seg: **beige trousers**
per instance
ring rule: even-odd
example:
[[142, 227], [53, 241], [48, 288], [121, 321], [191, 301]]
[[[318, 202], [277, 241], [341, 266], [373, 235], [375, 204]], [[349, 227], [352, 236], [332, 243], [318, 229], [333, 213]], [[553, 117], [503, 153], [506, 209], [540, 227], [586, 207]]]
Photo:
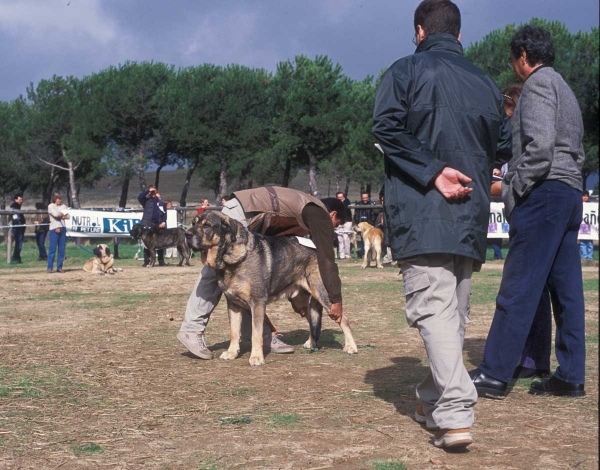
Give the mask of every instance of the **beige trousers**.
[[429, 254], [399, 261], [404, 282], [404, 293], [406, 297], [406, 315], [409, 326], [417, 328], [423, 340], [429, 361], [430, 371], [423, 381], [417, 385], [416, 395], [421, 402], [429, 424], [434, 423], [441, 429], [453, 429], [470, 428], [474, 420], [473, 406], [477, 401], [477, 393], [464, 365], [462, 353], [466, 323], [469, 323], [471, 277], [475, 260], [461, 256], [445, 254]]

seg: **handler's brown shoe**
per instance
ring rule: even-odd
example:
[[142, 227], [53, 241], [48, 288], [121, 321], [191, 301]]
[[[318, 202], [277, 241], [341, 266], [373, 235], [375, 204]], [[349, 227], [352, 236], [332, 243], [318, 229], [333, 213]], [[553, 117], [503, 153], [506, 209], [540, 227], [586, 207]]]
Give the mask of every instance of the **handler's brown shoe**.
[[469, 428], [464, 428], [462, 429], [457, 429], [447, 430], [441, 429], [435, 434], [434, 441], [435, 446], [440, 448], [457, 449], [465, 448], [473, 442], [472, 436]]
[[207, 347], [204, 333], [198, 333], [184, 332], [180, 331], [177, 335], [177, 339], [194, 355], [202, 359], [209, 360], [213, 359], [213, 353]]
[[275, 333], [271, 333], [263, 336], [263, 351], [266, 353], [271, 352], [277, 354], [287, 354], [294, 353], [295, 350], [294, 347], [283, 342]]

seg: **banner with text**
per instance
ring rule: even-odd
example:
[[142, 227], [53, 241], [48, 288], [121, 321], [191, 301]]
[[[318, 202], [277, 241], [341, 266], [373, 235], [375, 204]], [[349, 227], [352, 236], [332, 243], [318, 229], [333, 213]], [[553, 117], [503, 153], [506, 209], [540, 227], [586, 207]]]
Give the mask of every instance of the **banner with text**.
[[[597, 203], [589, 203], [583, 203], [583, 220], [580, 229], [578, 238], [581, 240], [599, 240], [599, 234], [598, 211], [599, 207]], [[506, 220], [503, 203], [496, 203], [492, 202], [490, 206], [490, 213], [488, 229], [488, 238], [509, 238], [509, 225]]]
[[[70, 209], [68, 213], [71, 218], [64, 220], [67, 231], [67, 235], [73, 237], [129, 237], [129, 232], [133, 226], [140, 223], [143, 213], [141, 212], [112, 212]], [[177, 212], [174, 210], [167, 210], [167, 227], [172, 228], [177, 227]]]

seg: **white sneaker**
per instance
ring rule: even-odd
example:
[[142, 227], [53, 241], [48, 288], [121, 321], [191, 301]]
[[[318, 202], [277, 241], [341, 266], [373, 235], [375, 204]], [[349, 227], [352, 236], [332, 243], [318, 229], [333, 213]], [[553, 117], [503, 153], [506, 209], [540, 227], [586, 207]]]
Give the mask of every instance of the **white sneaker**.
[[445, 448], [456, 449], [465, 448], [474, 442], [469, 428], [460, 429], [444, 430], [440, 429], [436, 434], [434, 438], [434, 446], [441, 448]]
[[266, 353], [271, 352], [277, 354], [287, 354], [294, 353], [295, 350], [294, 347], [283, 342], [275, 333], [271, 333], [263, 336], [263, 351]]
[[204, 333], [200, 333], [184, 332], [180, 331], [177, 335], [177, 339], [194, 355], [202, 359], [210, 360], [213, 359], [213, 353], [207, 347]]

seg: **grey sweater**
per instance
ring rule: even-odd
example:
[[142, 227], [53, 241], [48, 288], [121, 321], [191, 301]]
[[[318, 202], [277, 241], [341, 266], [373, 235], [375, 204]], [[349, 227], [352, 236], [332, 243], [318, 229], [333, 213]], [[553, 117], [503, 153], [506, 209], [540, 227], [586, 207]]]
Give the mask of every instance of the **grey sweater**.
[[503, 198], [506, 208], [506, 215], [509, 219], [513, 209], [518, 202], [526, 198], [536, 184], [549, 180], [561, 181], [577, 190], [582, 191], [582, 181], [581, 170], [585, 159], [583, 147], [583, 124], [581, 112], [576, 98], [573, 92], [561, 76], [551, 67], [544, 66], [534, 71], [525, 82], [522, 93], [511, 121], [513, 145], [513, 155], [503, 181]]

